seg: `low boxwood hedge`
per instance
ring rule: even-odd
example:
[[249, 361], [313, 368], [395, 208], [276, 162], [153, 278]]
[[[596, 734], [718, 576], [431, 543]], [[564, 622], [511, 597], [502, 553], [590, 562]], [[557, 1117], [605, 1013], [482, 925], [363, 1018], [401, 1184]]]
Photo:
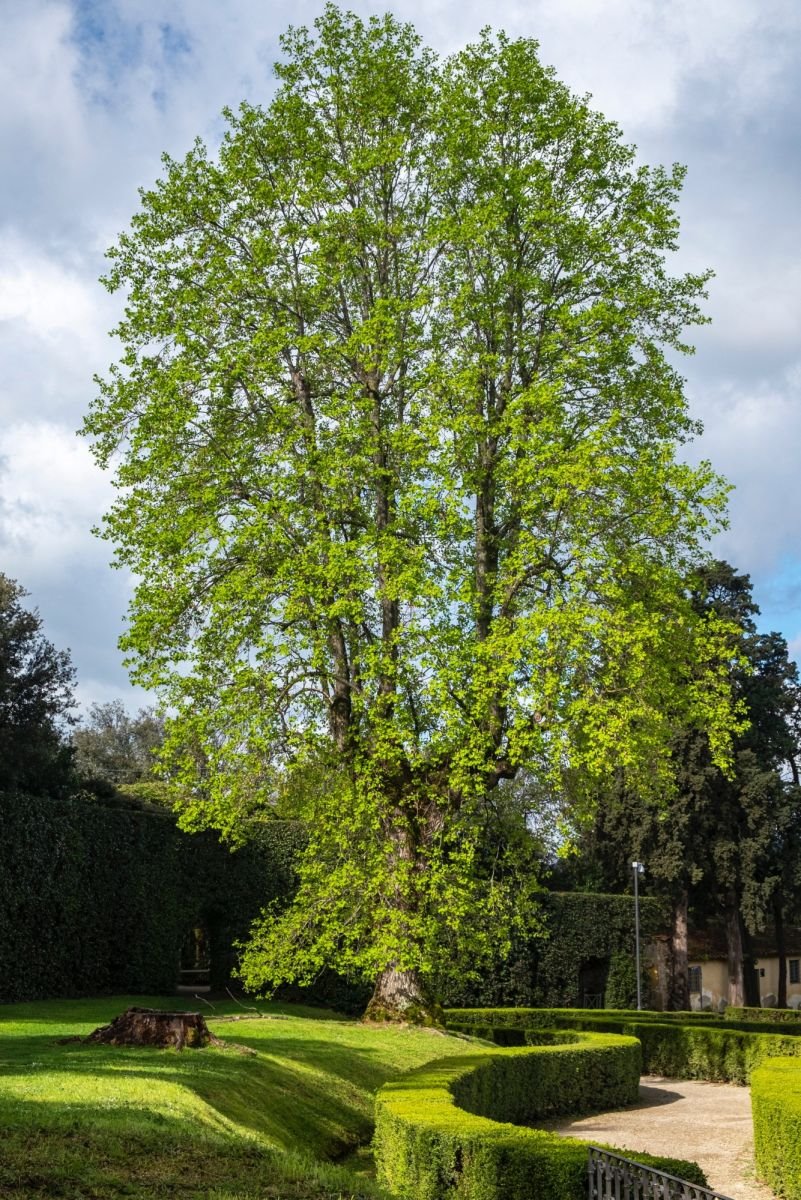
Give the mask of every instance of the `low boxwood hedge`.
[[[578, 1028], [585, 1024], [590, 1028], [599, 1024], [623, 1025], [635, 1021], [646, 1022], [715, 1025], [723, 1023], [720, 1015], [708, 1012], [666, 1012], [647, 1010], [512, 1007], [487, 1007], [483, 1008], [447, 1008], [446, 1013], [447, 1023], [472, 1024], [480, 1022], [498, 1027], [505, 1026], [512, 1028], [555, 1028], [568, 1021]], [[492, 1013], [492, 1020], [486, 1019]]]
[[[385, 1085], [377, 1095], [374, 1145], [380, 1180], [394, 1192], [411, 1200], [497, 1200], [531, 1200], [583, 1200], [586, 1190], [588, 1143], [523, 1126], [550, 1114], [586, 1112], [633, 1102], [637, 1098], [640, 1069], [640, 1046], [634, 1038], [575, 1033], [568, 1043], [502, 1050], [478, 1049], [474, 1055], [438, 1060]], [[705, 1178], [695, 1163], [637, 1154], [637, 1159], [703, 1185]]]
[[743, 1031], [738, 1029], [640, 1024], [630, 1030], [642, 1042], [644, 1071], [676, 1078], [693, 1078], [718, 1082], [749, 1083], [753, 1070], [767, 1059], [780, 1055], [795, 1056], [801, 1054], [801, 1040], [797, 1036]]
[[796, 1009], [729, 1006], [726, 1010], [725, 1016], [727, 1021], [740, 1021], [755, 1024], [781, 1024], [796, 1028], [801, 1034], [801, 1010]]
[[[625, 1012], [615, 1013], [608, 1010], [547, 1010], [547, 1018], [553, 1026], [577, 1030], [593, 1030], [636, 1037], [642, 1044], [643, 1072], [678, 1078], [695, 1078], [719, 1082], [748, 1083], [752, 1070], [768, 1058], [785, 1055], [801, 1055], [801, 1039], [792, 1034], [737, 1028], [724, 1021], [705, 1022], [690, 1018], [685, 1021], [652, 1019], [664, 1014], [635, 1015], [630, 1020]], [[483, 1009], [479, 1010], [449, 1010], [446, 1016], [447, 1026], [456, 1031], [471, 1032], [490, 1040], [504, 1043], [512, 1030], [525, 1039], [525, 1030], [539, 1030], [545, 1010], [519, 1009]]]
[[769, 1061], [755, 1069], [751, 1077], [751, 1095], [754, 1130], [755, 1160], [758, 1172], [774, 1192], [783, 1196], [788, 1200], [801, 1200], [801, 1065], [797, 1058], [777, 1058]]

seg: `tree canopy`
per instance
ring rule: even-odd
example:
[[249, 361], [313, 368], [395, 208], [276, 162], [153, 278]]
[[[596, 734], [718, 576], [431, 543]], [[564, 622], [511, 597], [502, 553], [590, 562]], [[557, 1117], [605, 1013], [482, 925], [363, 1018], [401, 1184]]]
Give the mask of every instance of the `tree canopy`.
[[510, 916], [504, 885], [476, 870], [486, 809], [496, 785], [525, 768], [558, 777], [566, 767], [598, 775], [614, 761], [661, 779], [675, 722], [704, 723], [715, 755], [724, 754], [730, 725], [727, 622], [693, 609], [682, 582], [723, 510], [725, 488], [707, 464], [689, 467], [675, 453], [695, 432], [671, 355], [687, 350], [685, 329], [700, 322], [706, 274], [671, 275], [667, 263], [678, 242], [676, 207], [683, 171], [639, 166], [617, 128], [568, 91], [538, 59], [536, 43], [491, 34], [442, 62], [391, 15], [364, 21], [328, 5], [312, 33], [300, 27], [285, 34], [276, 94], [267, 109], [247, 103], [232, 113], [217, 155], [198, 142], [182, 161], [171, 160], [112, 251], [107, 286], [128, 296], [119, 334], [125, 353], [103, 381], [85, 426], [101, 465], [115, 465], [120, 492], [104, 530], [139, 581], [125, 641], [135, 677], [173, 709], [166, 747], [189, 801], [184, 820], [240, 836], [245, 823], [291, 802], [313, 831], [295, 904], [263, 925], [245, 958], [244, 977], [252, 987], [309, 977], [328, 961], [378, 979], [375, 1012], [424, 1007], [420, 981], [460, 938], [480, 953]]
[[164, 723], [153, 707], [140, 708], [136, 715], [129, 714], [121, 700], [91, 704], [87, 714], [78, 724], [71, 737], [77, 773], [86, 780], [104, 781], [112, 785], [131, 784], [152, 777], [156, 764], [156, 755], [163, 741]]
[[36, 794], [61, 792], [71, 780], [71, 757], [63, 737], [73, 706], [74, 672], [67, 652], [58, 650], [44, 637], [40, 613], [25, 608], [22, 602], [27, 593], [17, 582], [0, 573], [0, 789], [26, 791]]

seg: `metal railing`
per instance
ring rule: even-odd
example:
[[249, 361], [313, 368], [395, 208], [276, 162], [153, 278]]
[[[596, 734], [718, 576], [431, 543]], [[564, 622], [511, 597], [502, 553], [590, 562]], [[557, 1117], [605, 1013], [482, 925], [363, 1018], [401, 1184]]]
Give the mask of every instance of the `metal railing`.
[[591, 993], [585, 991], [583, 995], [583, 1008], [588, 1009], [603, 1009], [604, 1005], [604, 993]]
[[730, 1200], [722, 1194], [593, 1146], [589, 1146], [588, 1193], [589, 1200]]

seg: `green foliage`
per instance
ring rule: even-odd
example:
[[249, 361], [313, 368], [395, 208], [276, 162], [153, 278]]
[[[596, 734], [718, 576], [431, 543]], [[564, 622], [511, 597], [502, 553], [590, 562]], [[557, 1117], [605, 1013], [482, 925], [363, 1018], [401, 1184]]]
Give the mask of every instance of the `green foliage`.
[[297, 827], [276, 821], [248, 846], [232, 854], [210, 834], [191, 836], [179, 832], [170, 814], [118, 796], [104, 801], [78, 796], [51, 798], [0, 792], [0, 999], [6, 1001], [51, 996], [91, 994], [113, 991], [172, 993], [176, 984], [179, 951], [187, 930], [201, 918], [210, 932], [213, 984], [225, 985], [235, 964], [234, 941], [246, 937], [249, 925], [269, 898], [287, 895], [293, 885], [292, 864], [304, 837]]
[[91, 704], [88, 715], [82, 718], [71, 736], [76, 770], [82, 778], [90, 780], [103, 780], [115, 785], [130, 785], [153, 776], [156, 763], [156, 755], [162, 743], [164, 734], [164, 722], [152, 707], [140, 709], [135, 717], [130, 716], [121, 701]]
[[138, 682], [159, 691], [171, 719], [165, 754], [191, 800], [184, 817], [237, 836], [243, 822], [293, 790], [290, 777], [328, 763], [328, 786], [312, 790], [303, 815], [312, 831], [294, 903], [259, 930], [244, 964], [251, 986], [311, 978], [327, 963], [375, 976], [388, 967], [429, 975], [461, 945], [476, 959], [507, 938], [522, 907], [508, 879], [477, 872], [488, 796], [524, 764], [554, 782], [566, 766], [595, 777], [614, 761], [657, 788], [666, 780], [667, 744], [677, 722], [700, 723], [723, 760], [730, 731], [727, 623], [694, 613], [681, 582], [721, 517], [726, 489], [706, 463], [693, 467], [675, 451], [695, 433], [672, 359], [701, 315], [707, 274], [671, 275], [682, 170], [641, 167], [615, 125], [594, 112], [540, 63], [534, 41], [489, 35], [440, 63], [411, 27], [388, 16], [364, 20], [328, 4], [314, 26], [287, 32], [271, 106], [230, 112], [218, 157], [198, 142], [181, 162], [165, 158], [164, 171], [112, 251], [107, 286], [126, 295], [121, 361], [109, 371], [85, 424], [100, 464], [115, 467], [119, 496], [104, 525], [118, 559], [139, 581], [124, 642]]
[[[745, 720], [734, 739], [730, 769], [720, 770], [704, 729], [684, 728], [677, 732], [673, 746], [675, 785], [658, 804], [635, 785], [624, 771], [615, 771], [599, 794], [594, 820], [578, 837], [581, 853], [556, 873], [585, 887], [630, 887], [632, 856], [647, 863], [649, 888], [668, 899], [692, 903], [697, 922], [725, 916], [732, 958], [739, 963], [740, 986], [744, 989], [753, 975], [743, 968], [742, 919], [752, 932], [764, 930], [777, 906], [790, 919], [801, 876], [801, 843], [798, 838], [801, 793], [798, 786], [798, 746], [799, 681], [796, 665], [789, 659], [787, 643], [779, 633], [758, 633], [755, 620], [760, 611], [753, 598], [750, 577], [717, 560], [694, 573], [693, 603], [697, 610], [735, 623], [738, 641], [730, 663], [731, 683]], [[680, 1008], [689, 1005], [687, 994], [675, 997]], [[744, 994], [745, 1003], [759, 1000]]]
[[501, 1009], [451, 1009], [446, 1014], [447, 1027], [462, 1031], [510, 1029], [535, 1031], [547, 1026], [621, 1034], [638, 1038], [642, 1046], [643, 1072], [677, 1078], [695, 1078], [721, 1082], [747, 1083], [754, 1068], [766, 1059], [778, 1055], [801, 1055], [801, 1040], [789, 1034], [782, 1035], [734, 1027], [713, 1014], [619, 1013], [600, 1011]]
[[[555, 1007], [581, 1005], [580, 975], [582, 967], [591, 962], [613, 961], [616, 955], [631, 958], [634, 950], [634, 910], [633, 897], [592, 893], [538, 893], [532, 900], [539, 928], [533, 937], [514, 937], [510, 952], [495, 956], [475, 979], [466, 971], [451, 970], [442, 981], [440, 991], [449, 1006]], [[662, 903], [651, 897], [641, 897], [640, 902], [641, 933], [645, 941], [663, 926], [665, 917]], [[636, 980], [631, 997], [615, 996], [613, 1005], [607, 978], [607, 1007], [626, 1007], [636, 999]]]
[[741, 1021], [759, 1024], [777, 1024], [798, 1025], [801, 1032], [801, 1010], [797, 1009], [760, 1008], [752, 1007], [728, 1006], [725, 1015], [727, 1021]]
[[754, 1068], [766, 1059], [779, 1055], [801, 1055], [801, 1041], [791, 1036], [783, 1036], [693, 1024], [662, 1025], [655, 1023], [638, 1027], [634, 1023], [627, 1027], [642, 1042], [644, 1071], [680, 1078], [692, 1078], [747, 1084]]
[[41, 632], [42, 622], [38, 612], [25, 609], [21, 602], [27, 593], [17, 583], [0, 573], [0, 789], [20, 789], [39, 793], [64, 791], [72, 783], [71, 760], [62, 735], [75, 703], [73, 695], [74, 672], [67, 652], [56, 650]]
[[526, 1033], [557, 1028], [619, 1033], [633, 1022], [665, 1024], [683, 1023], [720, 1024], [720, 1018], [710, 1013], [683, 1013], [565, 1008], [451, 1008], [446, 1011], [447, 1027], [466, 1033], [475, 1032], [475, 1036], [487, 1037], [496, 1042], [501, 1031], [521, 1031]]
[[801, 1199], [801, 1066], [797, 1059], [775, 1058], [755, 1069], [750, 1079], [754, 1134], [755, 1164], [760, 1177], [764, 1179], [774, 1193], [790, 1200]]
[[[590, 1111], [632, 1102], [638, 1096], [639, 1050], [635, 1039], [581, 1034], [568, 1045], [550, 1044], [527, 1050], [481, 1051], [468, 1058], [444, 1058], [381, 1088], [376, 1101], [375, 1154], [381, 1181], [406, 1200], [442, 1200], [446, 1197], [479, 1197], [483, 1200], [523, 1200], [533, 1194], [545, 1200], [578, 1200], [585, 1195], [588, 1147], [583, 1143], [535, 1129], [518, 1127], [552, 1114]], [[703, 1184], [705, 1180], [696, 1164], [638, 1155], [639, 1159]]]
[[612, 954], [607, 977], [604, 1001], [604, 1007], [611, 1009], [629, 1009], [635, 1007], [637, 996], [637, 974], [634, 954], [630, 951], [617, 951]]

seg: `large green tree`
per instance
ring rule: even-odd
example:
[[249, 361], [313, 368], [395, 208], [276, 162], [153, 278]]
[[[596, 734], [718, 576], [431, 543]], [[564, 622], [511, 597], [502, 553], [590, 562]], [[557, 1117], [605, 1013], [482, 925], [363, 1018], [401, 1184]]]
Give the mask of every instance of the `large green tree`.
[[440, 63], [410, 27], [387, 17], [364, 21], [329, 6], [310, 32], [289, 30], [272, 104], [231, 113], [218, 155], [198, 143], [182, 162], [171, 160], [114, 249], [107, 285], [127, 293], [120, 363], [109, 372], [85, 425], [102, 465], [115, 464], [120, 491], [105, 532], [139, 580], [125, 640], [138, 681], [159, 690], [173, 713], [167, 744], [188, 802], [185, 821], [214, 824], [228, 835], [291, 799], [312, 829], [295, 904], [259, 929], [244, 962], [244, 979], [254, 987], [310, 976], [328, 961], [377, 979], [373, 1013], [425, 1011], [424, 979], [455, 940], [468, 939], [477, 955], [509, 917], [504, 886], [476, 869], [488, 797], [524, 764], [541, 774], [601, 770], [613, 759], [657, 779], [674, 722], [703, 722], [723, 752], [729, 723], [724, 623], [698, 618], [681, 584], [722, 507], [725, 489], [708, 467], [679, 463], [675, 449], [694, 434], [672, 357], [686, 348], [683, 330], [698, 322], [706, 275], [671, 276], [682, 170], [640, 167], [616, 127], [575, 97], [538, 61], [536, 43], [491, 35]]

